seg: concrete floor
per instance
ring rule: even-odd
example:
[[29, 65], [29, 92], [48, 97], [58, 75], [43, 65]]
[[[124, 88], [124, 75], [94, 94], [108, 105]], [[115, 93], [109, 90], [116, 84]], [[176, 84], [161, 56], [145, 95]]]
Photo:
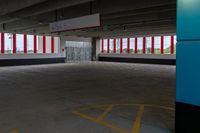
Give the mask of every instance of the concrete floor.
[[174, 123], [175, 83], [175, 66], [135, 64], [115, 63], [89, 63], [78, 64], [64, 64], [42, 65], [30, 66], [0, 67], [0, 133], [174, 133]]

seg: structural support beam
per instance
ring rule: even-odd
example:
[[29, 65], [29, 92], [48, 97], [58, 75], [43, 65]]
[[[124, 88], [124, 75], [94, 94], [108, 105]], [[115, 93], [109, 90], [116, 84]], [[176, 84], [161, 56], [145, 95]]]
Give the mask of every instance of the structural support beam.
[[199, 123], [200, 115], [200, 84], [199, 80], [200, 70], [200, 51], [199, 53], [200, 47], [200, 7], [199, 9], [200, 1], [198, 0], [177, 0], [178, 4], [177, 9], [177, 38], [178, 42], [177, 47], [177, 79], [176, 102], [176, 133], [199, 133], [200, 131]]
[[100, 54], [100, 47], [99, 42], [100, 42], [98, 38], [94, 37], [93, 39], [92, 37], [92, 59], [90, 60], [95, 61], [99, 60], [98, 59], [98, 55]]
[[[11, 22], [18, 20], [22, 18], [26, 18], [32, 16], [41, 14], [56, 10], [57, 10], [59, 6], [60, 10], [62, 8], [68, 7], [83, 3], [89, 2], [92, 0], [68, 0], [66, 3], [66, 0], [62, 0], [56, 1], [58, 0], [53, 0], [49, 1], [45, 0], [45, 1], [35, 5], [28, 7], [22, 9], [9, 14], [5, 15], [0, 18], [0, 24]], [[39, 9], [41, 10], [38, 10]]]

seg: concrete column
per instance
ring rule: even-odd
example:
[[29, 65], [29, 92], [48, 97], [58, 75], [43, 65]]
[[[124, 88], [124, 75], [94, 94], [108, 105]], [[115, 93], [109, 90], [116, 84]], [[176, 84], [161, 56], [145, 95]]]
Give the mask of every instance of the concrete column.
[[199, 123], [200, 117], [200, 7], [199, 9], [200, 4], [200, 0], [177, 0], [177, 38], [178, 42], [177, 47], [177, 80], [176, 103], [176, 133], [199, 133], [200, 131]]
[[92, 61], [98, 61], [98, 57], [100, 53], [100, 43], [99, 38], [92, 38]]
[[[64, 36], [60, 36], [60, 52], [64, 58], [65, 57], [66, 57], [65, 47], [66, 43], [65, 44], [66, 40], [66, 37]], [[64, 51], [63, 52], [63, 50], [64, 50]]]

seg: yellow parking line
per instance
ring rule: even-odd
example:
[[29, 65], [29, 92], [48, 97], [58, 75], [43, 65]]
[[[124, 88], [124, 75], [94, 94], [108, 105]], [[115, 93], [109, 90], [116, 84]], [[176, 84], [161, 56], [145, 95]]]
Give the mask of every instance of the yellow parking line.
[[141, 105], [138, 112], [136, 119], [134, 123], [134, 127], [133, 128], [132, 133], [138, 133], [139, 131], [140, 126], [142, 118], [142, 117], [144, 110], [144, 105]]
[[[146, 104], [113, 104], [111, 105], [117, 106], [137, 106], [144, 105], [146, 107], [150, 107], [164, 109], [172, 111], [176, 110], [172, 107], [169, 107], [156, 105]], [[102, 105], [95, 105], [83, 106], [76, 109], [78, 110], [85, 110], [93, 108], [102, 108], [110, 105], [111, 104], [106, 104]]]
[[15, 129], [13, 129], [9, 132], [12, 133], [19, 133], [19, 130]]
[[111, 112], [114, 106], [115, 105], [111, 105], [105, 110], [106, 111], [102, 113], [97, 119], [97, 121], [103, 121], [105, 119], [109, 112]]
[[87, 120], [94, 121], [96, 122], [96, 119], [92, 117], [85, 115], [76, 111], [71, 112], [75, 115]]
[[[136, 118], [134, 122], [134, 125], [132, 130], [131, 133], [135, 133], [139, 133], [139, 130], [141, 126], [142, 114], [143, 116], [144, 109], [145, 107], [149, 108], [158, 108], [172, 111], [176, 110], [172, 107], [169, 107], [156, 105], [146, 104], [106, 104], [102, 105], [92, 105], [84, 107], [81, 107], [77, 108], [77, 112], [74, 113], [72, 113], [84, 119], [89, 120], [98, 124], [104, 126], [120, 133], [130, 133], [130, 132], [125, 129], [117, 127], [118, 126], [109, 123], [105, 121], [106, 116], [112, 111], [113, 107], [120, 106], [138, 106], [139, 108]], [[94, 108], [106, 108], [105, 111], [96, 118], [91, 117], [84, 114], [78, 112], [79, 111], [88, 110]]]
[[97, 121], [97, 119], [86, 115], [78, 112], [76, 111], [71, 112], [75, 115], [87, 120], [94, 122], [100, 125], [104, 126], [113, 130], [120, 133], [130, 133], [130, 132], [124, 129], [118, 127], [112, 124], [108, 123], [104, 121]]
[[97, 123], [99, 124], [106, 127], [111, 129], [117, 132], [122, 133], [130, 133], [130, 132], [126, 130], [113, 125], [114, 124], [112, 124], [102, 121], [98, 122]]

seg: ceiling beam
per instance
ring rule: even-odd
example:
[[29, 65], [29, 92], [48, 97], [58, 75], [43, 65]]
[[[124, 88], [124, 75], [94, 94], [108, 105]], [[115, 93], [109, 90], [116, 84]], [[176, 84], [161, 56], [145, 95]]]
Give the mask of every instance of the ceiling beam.
[[33, 6], [28, 7], [14, 12], [0, 17], [0, 24], [6, 23], [14, 21], [28, 17], [41, 14], [44, 13], [45, 13], [56, 10], [61, 8], [68, 7], [76, 5], [87, 2], [88, 2], [93, 0], [66, 0], [68, 1], [64, 0], [48, 0], [50, 1], [46, 1]]

